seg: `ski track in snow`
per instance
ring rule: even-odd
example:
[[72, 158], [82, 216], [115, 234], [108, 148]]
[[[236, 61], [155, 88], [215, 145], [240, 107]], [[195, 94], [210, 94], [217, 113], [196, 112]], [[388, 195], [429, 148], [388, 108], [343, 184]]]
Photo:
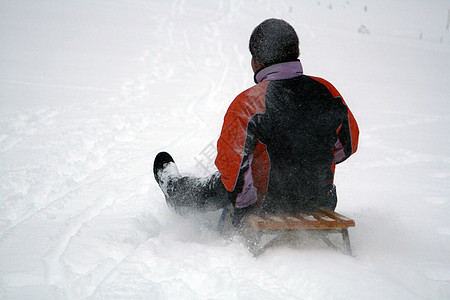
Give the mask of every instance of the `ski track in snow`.
[[[449, 123], [448, 86], [439, 77], [448, 78], [449, 35], [445, 25], [448, 2], [436, 2], [431, 10], [438, 22], [427, 22], [415, 17], [427, 7], [426, 1], [418, 1], [406, 9], [388, 2], [322, 1], [309, 2], [289, 1], [175, 1], [127, 1], [35, 4], [0, 1], [0, 32], [9, 46], [0, 51], [0, 62], [7, 71], [0, 79], [0, 165], [0, 299], [98, 299], [125, 298], [168, 299], [415, 299], [442, 299], [450, 297], [449, 222], [448, 169], [449, 165], [447, 129]], [[362, 128], [359, 152], [338, 168], [339, 211], [354, 218], [357, 225], [349, 232], [356, 257], [346, 257], [311, 240], [295, 247], [275, 247], [257, 259], [252, 257], [239, 239], [225, 240], [215, 232], [218, 213], [188, 218], [178, 217], [166, 207], [163, 195], [153, 179], [152, 164], [156, 153], [165, 149], [172, 153], [183, 171], [197, 174], [206, 172], [196, 161], [207, 146], [216, 141], [226, 107], [236, 95], [253, 84], [247, 42], [252, 29], [263, 19], [274, 16], [287, 19], [297, 29], [301, 41], [302, 61], [308, 73], [325, 77], [340, 89]], [[421, 57], [423, 72], [438, 75], [418, 87], [414, 76], [417, 66], [411, 63]], [[425, 90], [431, 95], [427, 103], [420, 102]], [[366, 36], [357, 32], [362, 25], [368, 29]], [[390, 77], [403, 78], [394, 85]], [[33, 48], [42, 58], [31, 55]], [[58, 26], [47, 23], [53, 19]]]

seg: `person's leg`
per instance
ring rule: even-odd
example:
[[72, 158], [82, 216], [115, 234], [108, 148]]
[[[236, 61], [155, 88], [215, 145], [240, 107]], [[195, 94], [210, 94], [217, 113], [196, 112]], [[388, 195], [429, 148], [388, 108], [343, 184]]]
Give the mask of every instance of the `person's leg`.
[[188, 176], [182, 176], [179, 172], [177, 167], [171, 155], [166, 152], [160, 152], [155, 158], [153, 170], [156, 181], [161, 188], [165, 196], [167, 204], [181, 214], [186, 211], [201, 211], [201, 212], [217, 210], [224, 207], [229, 203], [227, 192], [221, 180], [221, 176], [218, 171], [210, 176], [203, 178], [199, 178]]
[[190, 211], [198, 211], [202, 212], [218, 210], [229, 204], [227, 192], [221, 180], [221, 175], [217, 172], [206, 178], [198, 178], [186, 176], [175, 176], [170, 178], [167, 183], [166, 200], [169, 206], [179, 212]]

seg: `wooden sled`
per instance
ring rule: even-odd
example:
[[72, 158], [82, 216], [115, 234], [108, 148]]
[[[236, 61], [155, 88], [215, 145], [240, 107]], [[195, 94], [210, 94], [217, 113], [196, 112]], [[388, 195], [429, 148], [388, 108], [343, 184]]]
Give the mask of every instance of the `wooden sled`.
[[[351, 219], [326, 208], [322, 208], [313, 213], [303, 213], [283, 215], [259, 215], [253, 214], [246, 217], [244, 221], [244, 225], [242, 233], [246, 239], [250, 252], [255, 256], [259, 256], [268, 248], [275, 245], [298, 238], [299, 231], [305, 231], [322, 240], [328, 246], [347, 255], [353, 256], [349, 239], [348, 228], [355, 226], [355, 222]], [[330, 234], [340, 234], [342, 237], [342, 243], [336, 243], [330, 240]], [[275, 236], [266, 242], [262, 241], [264, 236], [271, 236]]]

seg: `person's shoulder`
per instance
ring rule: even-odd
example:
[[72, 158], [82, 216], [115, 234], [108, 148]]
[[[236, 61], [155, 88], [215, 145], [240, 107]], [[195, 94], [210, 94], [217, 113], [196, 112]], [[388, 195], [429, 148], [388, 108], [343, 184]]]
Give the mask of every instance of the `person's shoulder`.
[[329, 81], [323, 78], [317, 76], [307, 75], [305, 76], [324, 85], [328, 87], [329, 86], [330, 86], [334, 87]]
[[226, 114], [227, 117], [237, 116], [240, 118], [247, 119], [251, 115], [255, 113], [264, 111], [265, 107], [265, 98], [267, 87], [270, 82], [266, 81], [257, 84], [245, 90], [238, 95], [232, 102], [228, 108]]
[[267, 87], [269, 83], [269, 81], [265, 81], [260, 83], [259, 83], [245, 90], [238, 95], [233, 101], [230, 106], [230, 109], [236, 108], [240, 108], [247, 105], [259, 100], [264, 100]]
[[316, 81], [325, 86], [331, 93], [334, 97], [336, 97], [341, 96], [339, 92], [332, 83], [331, 83], [323, 78], [315, 76], [307, 75], [307, 77], [311, 78], [311, 79]]
[[268, 84], [269, 86], [270, 81], [263, 81], [251, 87], [244, 91], [239, 95], [237, 96], [252, 97], [258, 97], [265, 94]]

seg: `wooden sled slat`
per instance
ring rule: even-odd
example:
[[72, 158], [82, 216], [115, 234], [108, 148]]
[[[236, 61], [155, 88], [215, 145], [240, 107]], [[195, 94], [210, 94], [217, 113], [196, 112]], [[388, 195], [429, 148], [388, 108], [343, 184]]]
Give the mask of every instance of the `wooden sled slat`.
[[250, 224], [253, 229], [258, 230], [286, 230], [319, 229], [343, 229], [355, 226], [355, 221], [326, 208], [322, 208], [318, 211], [310, 214], [300, 213], [289, 215], [250, 215], [246, 217], [246, 221]]
[[333, 211], [327, 208], [321, 208], [320, 211], [326, 215], [336, 220], [340, 225], [345, 226], [344, 228], [353, 227], [355, 227], [355, 221], [347, 217]]

